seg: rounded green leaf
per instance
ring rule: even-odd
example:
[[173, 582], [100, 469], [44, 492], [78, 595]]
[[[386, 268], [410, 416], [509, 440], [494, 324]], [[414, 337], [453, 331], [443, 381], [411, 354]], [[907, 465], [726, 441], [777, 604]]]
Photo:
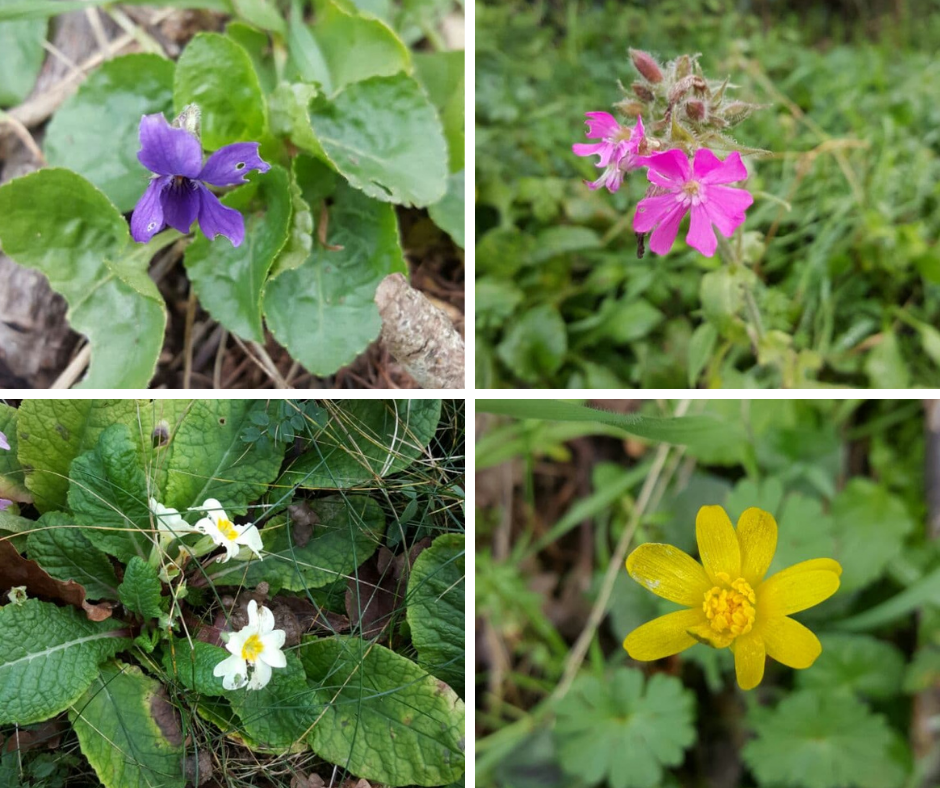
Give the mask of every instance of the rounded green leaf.
[[[45, 55], [43, 45], [46, 36], [47, 26], [47, 19], [22, 19], [24, 20], [0, 22], [0, 52], [4, 53], [0, 59], [0, 107], [11, 106], [19, 103], [31, 92], [34, 86]], [[10, 0], [1, 0], [0, 5], [1, 12], [4, 5], [11, 5]]]
[[245, 216], [245, 240], [238, 248], [225, 239], [218, 238], [211, 241], [200, 233], [186, 251], [184, 260], [188, 275], [203, 307], [220, 323], [233, 333], [247, 340], [264, 341], [261, 310], [262, 292], [266, 278], [275, 258], [288, 239], [291, 215], [291, 198], [288, 175], [282, 167], [274, 166], [268, 173], [252, 176], [252, 183], [241, 187], [222, 199], [223, 204], [241, 211]]
[[309, 109], [309, 121], [326, 155], [336, 168], [355, 187], [378, 200], [421, 207], [438, 202], [446, 193], [447, 149], [440, 120], [433, 106], [415, 79], [402, 73], [388, 77], [376, 77], [350, 84], [329, 100], [321, 96], [314, 99]]
[[81, 388], [145, 388], [151, 379], [162, 344], [166, 317], [162, 297], [146, 271], [151, 255], [169, 238], [165, 233], [146, 246], [130, 246], [127, 223], [106, 196], [80, 176], [66, 169], [48, 168], [14, 180], [0, 187], [0, 245], [15, 262], [46, 274], [53, 289], [63, 295], [69, 305], [68, 320], [73, 329], [87, 336], [92, 347], [91, 363]]
[[426, 91], [441, 117], [448, 146], [450, 172], [455, 173], [464, 169], [465, 139], [464, 105], [465, 89], [465, 52], [460, 50], [416, 54], [414, 60], [418, 79]]
[[420, 665], [433, 675], [445, 681], [459, 694], [463, 694], [465, 646], [465, 537], [460, 534], [446, 534], [435, 539], [432, 545], [420, 554], [414, 564], [409, 578], [407, 597], [407, 619], [411, 629], [412, 641], [418, 653]]
[[282, 272], [267, 285], [264, 297], [264, 309], [269, 328], [281, 344], [312, 373], [323, 376], [332, 374], [355, 359], [380, 334], [381, 322], [373, 299], [379, 282], [390, 273], [407, 271], [399, 243], [396, 215], [391, 206], [380, 203], [345, 185], [337, 187], [329, 215], [329, 244], [340, 249], [325, 247], [315, 241], [311, 254], [299, 268]]
[[130, 610], [148, 619], [160, 617], [163, 612], [161, 591], [162, 587], [156, 568], [138, 556], [134, 556], [130, 560], [126, 568], [123, 580], [118, 590], [121, 602]]
[[392, 786], [433, 786], [446, 785], [460, 778], [465, 770], [464, 705], [450, 687], [434, 678], [408, 659], [384, 647], [355, 638], [337, 637], [325, 639], [306, 639], [299, 652], [316, 701], [327, 706], [308, 736], [311, 747], [317, 754], [360, 777]]
[[449, 234], [455, 243], [464, 249], [465, 237], [464, 233], [465, 211], [465, 183], [464, 170], [449, 175], [448, 180], [447, 193], [443, 199], [429, 207], [429, 213], [435, 224]]
[[214, 668], [231, 654], [225, 649], [199, 640], [188, 641], [184, 638], [173, 638], [172, 649], [168, 642], [162, 653], [162, 662], [168, 674], [183, 685], [187, 689], [208, 696], [222, 696], [226, 692], [223, 687], [222, 678], [214, 676]]
[[296, 542], [290, 524], [282, 520], [268, 525], [260, 530], [264, 546], [263, 560], [253, 560], [247, 564], [233, 561], [210, 569], [210, 579], [217, 585], [242, 585], [253, 587], [264, 581], [277, 588], [298, 591], [321, 587], [345, 578], [375, 553], [385, 532], [385, 516], [377, 501], [361, 495], [330, 496], [308, 502], [319, 521], [307, 542], [302, 547]]
[[21, 605], [8, 604], [0, 608], [0, 703], [0, 723], [26, 724], [41, 721], [58, 714], [78, 699], [98, 675], [98, 665], [128, 645], [130, 639], [119, 636], [119, 623], [111, 620], [99, 623], [90, 621], [73, 607], [62, 607], [35, 599], [29, 599]]
[[187, 781], [183, 773], [184, 745], [178, 713], [170, 704], [160, 684], [146, 675], [136, 666], [111, 663], [105, 666], [86, 693], [72, 708], [69, 716], [78, 737], [81, 750], [106, 788], [183, 788]]
[[522, 381], [536, 387], [552, 376], [561, 368], [568, 345], [566, 327], [557, 309], [548, 303], [528, 311], [520, 318], [512, 322], [497, 350], [498, 355], [509, 370]]
[[44, 149], [49, 164], [69, 168], [86, 178], [103, 192], [121, 212], [131, 211], [148, 185], [150, 172], [136, 159], [139, 148], [138, 131], [141, 117], [146, 114], [173, 112], [174, 63], [155, 54], [131, 54], [108, 61], [93, 73], [54, 115], [46, 134]]
[[205, 149], [213, 151], [227, 144], [242, 141], [261, 141], [267, 131], [267, 112], [258, 77], [247, 53], [241, 46], [225, 36], [213, 33], [199, 33], [187, 46], [177, 63], [174, 87], [176, 110], [180, 111], [190, 103], [197, 103], [201, 110], [202, 145]]

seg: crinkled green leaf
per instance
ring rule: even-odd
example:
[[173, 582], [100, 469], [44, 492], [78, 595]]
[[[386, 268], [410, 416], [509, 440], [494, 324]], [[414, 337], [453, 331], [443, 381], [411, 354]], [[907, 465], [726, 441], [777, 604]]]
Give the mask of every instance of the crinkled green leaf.
[[83, 694], [98, 674], [98, 665], [128, 645], [130, 639], [117, 635], [121, 624], [112, 620], [93, 622], [73, 607], [61, 607], [35, 599], [29, 599], [21, 605], [8, 604], [0, 608], [0, 703], [0, 723], [16, 723], [22, 725], [47, 719], [64, 710]]
[[0, 432], [5, 435], [10, 450], [0, 449], [0, 498], [26, 503], [32, 502], [33, 498], [26, 484], [26, 474], [18, 458], [18, 447], [19, 441], [17, 433], [18, 409], [5, 404], [0, 403]]
[[889, 698], [899, 693], [906, 663], [904, 656], [893, 644], [865, 635], [829, 634], [820, 636], [823, 650], [811, 669], [798, 671], [796, 675], [798, 685], [801, 689], [844, 690], [866, 697], [876, 699]]
[[275, 277], [284, 271], [296, 269], [304, 263], [310, 255], [313, 247], [313, 236], [314, 222], [310, 204], [304, 199], [303, 190], [298, 179], [298, 169], [303, 161], [310, 158], [302, 155], [294, 158], [290, 178], [291, 217], [287, 241], [277, 256], [271, 269], [271, 278]]
[[327, 707], [307, 737], [315, 753], [358, 776], [392, 786], [437, 786], [456, 781], [465, 771], [464, 705], [450, 687], [434, 678], [408, 659], [384, 647], [355, 638], [337, 637], [324, 639], [306, 638], [299, 652], [316, 702]]
[[224, 692], [248, 736], [263, 748], [281, 750], [288, 748], [303, 737], [318, 715], [320, 702], [308, 688], [303, 668], [296, 654], [288, 650], [285, 654], [288, 665], [284, 668], [274, 668], [270, 682], [263, 689], [250, 691], [243, 689]]
[[425, 53], [416, 53], [414, 57], [417, 78], [425, 89], [441, 117], [448, 146], [449, 156], [449, 169], [452, 174], [464, 170], [465, 140], [464, 106], [465, 108], [465, 53], [461, 50]]
[[291, 215], [291, 198], [287, 171], [275, 165], [267, 174], [252, 174], [252, 183], [241, 187], [222, 198], [222, 203], [243, 213], [245, 217], [245, 240], [237, 248], [225, 239], [210, 240], [200, 233], [186, 251], [184, 259], [187, 273], [204, 309], [231, 332], [247, 340], [264, 341], [261, 308], [262, 294], [266, 278], [275, 258], [288, 239]]
[[94, 546], [126, 563], [136, 556], [147, 557], [153, 545], [151, 515], [148, 503], [148, 488], [146, 476], [140, 466], [138, 449], [128, 427], [122, 424], [115, 424], [105, 430], [101, 435], [94, 450], [84, 453], [72, 462], [70, 475], [71, 483], [68, 495], [69, 507], [80, 524], [85, 525], [84, 534]]
[[402, 71], [409, 74], [412, 68], [410, 52], [392, 29], [380, 20], [363, 14], [353, 7], [342, 5], [332, 0], [314, 0], [316, 23], [310, 31], [320, 54], [303, 61], [319, 65], [315, 71], [303, 74], [305, 80], [319, 82], [327, 93], [333, 93], [350, 83], [376, 76], [390, 76]]
[[102, 192], [76, 173], [64, 169], [47, 168], [13, 180], [0, 187], [0, 241], [7, 255], [21, 265], [40, 271], [69, 304], [68, 321], [73, 328], [87, 337], [93, 349], [89, 369], [79, 388], [145, 388], [152, 377], [163, 341], [166, 317], [163, 299], [147, 272], [149, 261], [157, 250], [177, 236], [165, 232], [146, 245], [131, 244], [127, 222]]
[[162, 585], [156, 569], [140, 557], [134, 556], [128, 562], [122, 582], [118, 589], [120, 600], [128, 609], [148, 619], [160, 617], [163, 613], [162, 590]]
[[412, 641], [418, 653], [418, 663], [434, 676], [446, 682], [459, 694], [463, 694], [465, 645], [465, 537], [459, 534], [447, 534], [437, 537], [429, 548], [420, 553], [413, 566], [409, 578], [407, 596], [407, 618], [411, 631]]
[[906, 770], [897, 757], [895, 749], [896, 737], [882, 716], [871, 713], [863, 703], [851, 695], [840, 693], [821, 693], [807, 690], [794, 693], [783, 700], [772, 714], [758, 715], [753, 722], [757, 738], [747, 743], [742, 752], [743, 758], [762, 786], [791, 786], [795, 788], [897, 788], [903, 784]]
[[160, 684], [144, 674], [137, 666], [109, 663], [80, 700], [73, 705], [69, 716], [78, 737], [81, 749], [105, 788], [181, 788], [187, 783], [183, 768], [184, 747], [178, 712], [170, 705]]
[[331, 408], [331, 419], [316, 433], [313, 447], [291, 464], [278, 481], [279, 486], [297, 486], [308, 489], [341, 488], [354, 487], [408, 468], [427, 447], [440, 421], [440, 400], [413, 400], [364, 400], [334, 401]]
[[90, 542], [72, 515], [62, 512], [48, 512], [42, 516], [35, 525], [36, 530], [29, 534], [27, 541], [28, 557], [35, 561], [52, 577], [64, 581], [74, 580], [83, 586], [89, 599], [116, 598], [119, 583], [109, 558]]
[[592, 786], [605, 782], [613, 788], [653, 788], [661, 783], [664, 767], [682, 763], [685, 750], [695, 742], [694, 713], [694, 696], [675, 678], [658, 672], [646, 683], [641, 671], [621, 667], [608, 682], [587, 674], [578, 678], [569, 692], [556, 706], [555, 738], [561, 765], [565, 772]]
[[107, 61], [90, 75], [74, 94], [53, 115], [44, 140], [44, 152], [50, 165], [66, 167], [83, 176], [102, 191], [121, 212], [128, 212], [134, 207], [148, 185], [150, 173], [136, 158], [140, 147], [138, 134], [141, 117], [146, 114], [165, 113], [172, 121], [174, 62], [153, 54], [131, 54]]
[[190, 103], [197, 103], [201, 110], [201, 127], [203, 148], [212, 151], [238, 141], [261, 141], [267, 132], [267, 112], [258, 77], [246, 51], [231, 39], [217, 33], [199, 33], [189, 43], [177, 62], [174, 87], [176, 111], [180, 111]]
[[433, 221], [442, 229], [447, 232], [458, 246], [464, 249], [464, 232], [465, 210], [464, 191], [465, 187], [464, 170], [451, 174], [448, 178], [447, 192], [442, 200], [428, 207], [429, 213]]
[[102, 432], [111, 424], [122, 423], [130, 427], [137, 423], [137, 404], [133, 400], [81, 399], [27, 399], [20, 405], [18, 420], [19, 460], [28, 470], [26, 485], [33, 495], [36, 507], [42, 512], [65, 509], [69, 481], [69, 468], [75, 457], [95, 447]]
[[379, 200], [421, 207], [438, 202], [446, 193], [447, 151], [440, 119], [427, 97], [415, 79], [403, 73], [388, 77], [375, 77], [348, 85], [329, 100], [321, 96], [314, 99], [309, 108], [309, 122], [324, 152], [334, 166], [354, 187]]
[[[43, 44], [46, 37], [47, 19], [24, 19], [19, 21], [8, 21], [0, 22], [0, 52], [4, 53], [0, 59], [0, 107], [12, 106], [22, 101], [33, 89], [45, 55]], [[14, 4], [11, 0], [0, 0], [0, 20], [6, 10]]]
[[[326, 159], [326, 156], [310, 125], [308, 117], [308, 107], [315, 96], [319, 95], [319, 90], [315, 84], [281, 82], [269, 96], [270, 125], [273, 134], [279, 137], [288, 137], [294, 146], [319, 158]], [[330, 170], [334, 177], [336, 173]]]
[[209, 696], [222, 696], [225, 692], [222, 683], [222, 678], [213, 675], [214, 668], [222, 661], [231, 655], [226, 649], [194, 639], [191, 644], [184, 638], [173, 638], [172, 649], [169, 644], [163, 649], [162, 658], [163, 665], [169, 675], [180, 683], [187, 689]]
[[266, 403], [262, 400], [195, 400], [176, 429], [169, 448], [167, 479], [163, 504], [181, 512], [188, 508], [201, 506], [208, 498], [217, 498], [229, 515], [246, 513], [248, 504], [260, 498], [279, 471], [285, 447], [284, 443], [248, 444], [241, 440], [241, 433], [251, 423], [250, 414], [265, 411]]
[[309, 505], [319, 519], [307, 543], [299, 547], [289, 524], [281, 520], [270, 523], [260, 531], [264, 545], [263, 560], [253, 560], [248, 563], [231, 561], [226, 564], [214, 565], [209, 569], [211, 579], [217, 584], [257, 586], [263, 580], [276, 587], [297, 591], [321, 587], [347, 577], [377, 550], [385, 530], [385, 515], [374, 499], [360, 495], [338, 496], [334, 495], [309, 501]]
[[872, 480], [857, 477], [850, 480], [833, 501], [831, 509], [837, 546], [835, 557], [843, 565], [842, 586], [844, 591], [856, 590], [877, 579], [891, 560], [900, 555], [905, 538], [915, 527], [903, 500]]
[[328, 244], [339, 249], [327, 248], [315, 241], [310, 256], [294, 270], [283, 271], [267, 285], [264, 297], [264, 309], [270, 331], [311, 373], [329, 376], [351, 362], [379, 336], [381, 322], [374, 298], [379, 283], [390, 273], [408, 273], [399, 242], [396, 216], [391, 206], [380, 203], [345, 185], [336, 190], [329, 214]]

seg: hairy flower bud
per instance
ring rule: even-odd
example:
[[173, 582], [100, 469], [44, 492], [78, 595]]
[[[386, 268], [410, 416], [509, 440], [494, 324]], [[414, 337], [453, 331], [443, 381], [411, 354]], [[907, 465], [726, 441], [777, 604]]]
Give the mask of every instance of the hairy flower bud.
[[747, 118], [758, 106], [747, 102], [735, 101], [725, 106], [722, 111], [722, 115], [724, 119], [733, 124], [740, 122]]
[[701, 100], [692, 99], [685, 103], [685, 112], [688, 118], [694, 121], [699, 122], [703, 121], [706, 117], [707, 112], [705, 104]]
[[646, 85], [640, 82], [633, 82], [632, 87], [633, 91], [636, 96], [643, 101], [654, 101], [654, 94]]
[[675, 60], [675, 75], [677, 80], [681, 80], [692, 74], [692, 60], [689, 55], [683, 55]]
[[656, 84], [662, 81], [663, 77], [662, 71], [653, 57], [647, 53], [640, 50], [630, 49], [629, 54], [634, 66], [639, 73], [651, 83]]
[[645, 105], [637, 101], [629, 100], [624, 100], [615, 104], [615, 108], [621, 112], [625, 116], [631, 118], [639, 117], [645, 110]]

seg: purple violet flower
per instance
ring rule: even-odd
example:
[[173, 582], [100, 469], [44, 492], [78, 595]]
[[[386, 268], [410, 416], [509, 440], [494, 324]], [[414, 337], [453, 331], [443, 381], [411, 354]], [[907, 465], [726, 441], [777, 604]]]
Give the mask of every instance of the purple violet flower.
[[203, 165], [201, 144], [198, 138], [188, 130], [171, 126], [162, 114], [143, 115], [139, 126], [140, 149], [137, 159], [155, 175], [135, 207], [131, 220], [131, 235], [137, 243], [146, 243], [168, 225], [182, 233], [188, 233], [194, 220], [198, 219], [201, 230], [210, 239], [223, 234], [237, 247], [244, 239], [244, 219], [238, 211], [223, 205], [205, 184], [221, 187], [248, 183], [244, 176], [249, 171], [267, 172], [271, 166], [260, 158], [258, 142], [241, 142], [228, 145], [213, 153]]

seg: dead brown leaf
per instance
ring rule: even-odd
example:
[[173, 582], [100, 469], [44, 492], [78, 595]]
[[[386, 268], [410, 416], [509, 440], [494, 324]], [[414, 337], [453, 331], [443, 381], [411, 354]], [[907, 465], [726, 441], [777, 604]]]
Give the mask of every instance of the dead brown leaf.
[[10, 541], [0, 541], [0, 596], [16, 586], [25, 586], [27, 594], [31, 597], [42, 597], [48, 600], [62, 602], [83, 610], [89, 619], [99, 621], [106, 619], [111, 615], [110, 607], [104, 603], [97, 605], [89, 605], [85, 599], [85, 588], [73, 580], [65, 582], [53, 578], [34, 561], [29, 560], [20, 555]]
[[179, 714], [173, 705], [169, 702], [167, 693], [165, 688], [161, 686], [159, 690], [152, 695], [150, 706], [151, 716], [157, 724], [165, 738], [174, 746], [180, 746], [183, 742]]
[[212, 779], [213, 769], [212, 759], [209, 752], [202, 748], [197, 755], [189, 755], [184, 760], [184, 770], [187, 780], [194, 785], [199, 786], [203, 785]]
[[324, 780], [319, 774], [312, 773], [306, 777], [299, 775], [295, 775], [291, 781], [291, 788], [326, 788], [326, 784]]
[[8, 753], [18, 751], [22, 752], [31, 749], [41, 748], [55, 749], [59, 747], [64, 726], [62, 722], [57, 720], [50, 720], [32, 729], [17, 729], [3, 745], [2, 751]]
[[292, 527], [293, 544], [301, 548], [306, 546], [313, 533], [314, 526], [320, 522], [319, 516], [305, 500], [288, 506], [288, 511]]

